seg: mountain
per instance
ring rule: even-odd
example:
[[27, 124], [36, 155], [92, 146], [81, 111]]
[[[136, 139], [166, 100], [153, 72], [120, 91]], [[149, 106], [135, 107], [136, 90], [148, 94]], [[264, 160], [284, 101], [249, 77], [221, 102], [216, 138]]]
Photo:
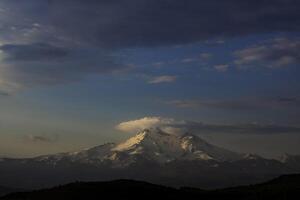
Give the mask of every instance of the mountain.
[[0, 199], [1, 200], [33, 200], [42, 199], [46, 200], [51, 199], [62, 199], [66, 200], [70, 199], [74, 200], [106, 198], [117, 199], [153, 199], [157, 198], [164, 199], [174, 199], [172, 200], [181, 199], [220, 199], [241, 200], [245, 199], [249, 200], [266, 199], [280, 200], [287, 199], [296, 199], [300, 197], [300, 175], [294, 174], [296, 175], [286, 175], [264, 183], [260, 184], [215, 190], [204, 190], [193, 188], [180, 188], [178, 189], [152, 184], [145, 182], [129, 180], [118, 180], [107, 182], [78, 182], [56, 187], [50, 189], [46, 189], [30, 192], [21, 192], [8, 195]]
[[137, 162], [147, 161], [164, 164], [176, 160], [180, 160], [229, 161], [241, 159], [242, 155], [217, 147], [208, 143], [195, 135], [187, 134], [181, 136], [169, 134], [157, 129], [147, 129], [143, 131], [125, 141], [118, 144], [110, 143], [84, 150], [79, 152], [65, 153], [47, 156], [41, 156], [33, 159], [33, 160], [55, 165], [60, 162], [68, 161], [72, 162], [85, 163], [96, 165], [110, 164], [115, 167], [127, 167]]
[[78, 180], [83, 181], [92, 181], [122, 179], [130, 179], [143, 180], [159, 184], [171, 186], [181, 186], [182, 184], [193, 187], [210, 188], [232, 186], [242, 184], [251, 184], [267, 180], [282, 174], [296, 173], [300, 171], [298, 157], [291, 157], [285, 160], [278, 160], [268, 159], [252, 154], [240, 154], [212, 145], [195, 135], [186, 133], [187, 134], [177, 135], [169, 134], [158, 129], [147, 129], [128, 139], [117, 144], [109, 143], [76, 152], [62, 153], [51, 155], [40, 156], [27, 159], [16, 159], [6, 158], [0, 159], [0, 184], [14, 187], [25, 188], [39, 188], [57, 185]]

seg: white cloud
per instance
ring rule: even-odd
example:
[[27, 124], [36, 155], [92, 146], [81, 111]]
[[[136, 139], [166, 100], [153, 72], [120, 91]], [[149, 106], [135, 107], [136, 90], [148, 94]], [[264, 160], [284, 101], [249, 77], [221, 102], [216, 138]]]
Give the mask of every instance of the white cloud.
[[300, 42], [299, 38], [293, 39], [282, 38], [278, 38], [273, 40], [265, 42], [264, 44], [252, 46], [235, 52], [234, 53], [235, 58], [237, 59], [233, 62], [241, 68], [252, 66], [262, 66], [272, 68], [284, 67], [295, 64], [299, 64], [300, 60], [300, 56], [299, 52], [300, 48]]
[[205, 62], [211, 59], [213, 55], [210, 53], [201, 53], [199, 56], [195, 57], [191, 57], [182, 59], [181, 62], [182, 63], [186, 63], [201, 62]]
[[178, 76], [172, 76], [166, 75], [164, 76], [160, 76], [154, 77], [147, 83], [153, 84], [164, 83], [168, 83], [176, 81], [177, 77]]
[[184, 124], [186, 122], [182, 121], [178, 121], [172, 118], [152, 117], [145, 117], [140, 119], [123, 122], [117, 125], [116, 128], [121, 131], [126, 132], [133, 132], [133, 133], [141, 131], [144, 129], [155, 128], [159, 128], [169, 133], [179, 132], [177, 131], [179, 130], [174, 129], [173, 126], [178, 125]]
[[201, 53], [200, 55], [200, 59], [204, 60], [208, 60], [208, 59], [212, 58], [212, 54], [210, 53]]
[[222, 64], [220, 65], [215, 65], [214, 68], [216, 71], [221, 72], [226, 72], [228, 70], [229, 66], [226, 64]]

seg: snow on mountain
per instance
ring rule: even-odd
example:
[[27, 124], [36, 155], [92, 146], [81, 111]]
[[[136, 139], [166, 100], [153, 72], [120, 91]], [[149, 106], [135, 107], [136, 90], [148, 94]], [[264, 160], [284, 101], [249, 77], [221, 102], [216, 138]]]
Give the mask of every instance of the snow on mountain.
[[99, 146], [88, 149], [82, 150], [83, 151], [65, 153], [61, 153], [50, 155], [41, 156], [31, 159], [32, 160], [40, 162], [44, 162], [46, 163], [55, 165], [59, 162], [68, 161], [72, 162], [87, 163], [93, 164], [102, 163], [105, 159], [106, 161], [107, 157], [105, 157], [111, 153], [111, 149], [116, 145], [112, 143], [108, 143]]
[[208, 143], [197, 136], [190, 134], [186, 134], [182, 136], [170, 134], [164, 132], [158, 129], [147, 129], [135, 136], [122, 143], [118, 144], [115, 148], [111, 149], [114, 151], [121, 152], [126, 152], [130, 155], [138, 154], [142, 154], [146, 157], [159, 162], [168, 162], [174, 160], [211, 160], [222, 161], [235, 160], [241, 158], [241, 155], [215, 146]]
[[300, 162], [300, 155], [293, 155], [285, 153], [285, 154], [282, 155], [278, 160], [283, 163], [293, 162], [297, 161]]
[[125, 153], [125, 154], [135, 156], [142, 156], [145, 158], [159, 162], [168, 162], [177, 158], [182, 155], [183, 151], [180, 147], [180, 140], [177, 136], [168, 134], [161, 131], [157, 129], [153, 129], [151, 130], [147, 129], [126, 141], [119, 144], [111, 150], [113, 151]]
[[190, 158], [191, 159], [204, 159], [208, 160], [209, 159], [219, 161], [231, 161], [239, 159], [243, 158], [242, 157], [242, 155], [222, 148], [213, 145], [208, 143], [197, 136], [187, 134], [181, 138], [181, 144], [182, 148], [186, 151], [186, 157]]
[[279, 161], [285, 165], [292, 169], [300, 169], [300, 155], [292, 155], [285, 153], [287, 154], [282, 155], [280, 159], [279, 157]]
[[257, 160], [264, 159], [264, 158], [256, 154], [246, 153], [248, 154], [244, 154], [243, 157], [244, 159], [249, 160]]
[[231, 161], [241, 159], [242, 155], [230, 151], [210, 144], [203, 140], [197, 136], [191, 134], [179, 135], [168, 134], [158, 129], [146, 129], [125, 141], [118, 144], [110, 143], [76, 152], [56, 154], [47, 156], [41, 156], [33, 159], [40, 162], [44, 162], [55, 165], [59, 162], [66, 161], [93, 164], [98, 164], [109, 163], [113, 165], [126, 166], [141, 160], [145, 160], [160, 163], [166, 163], [177, 160], [190, 160], [207, 161], [211, 160], [218, 161]]

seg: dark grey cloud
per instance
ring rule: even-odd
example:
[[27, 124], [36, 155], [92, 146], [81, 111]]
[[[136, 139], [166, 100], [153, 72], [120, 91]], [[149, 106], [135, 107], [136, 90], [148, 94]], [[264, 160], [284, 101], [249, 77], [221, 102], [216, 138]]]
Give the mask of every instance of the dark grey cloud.
[[0, 46], [0, 57], [1, 61], [0, 78], [0, 88], [3, 93], [9, 94], [21, 89], [31, 87], [38, 85], [52, 85], [72, 82], [84, 79], [85, 78], [90, 75], [99, 75], [121, 71], [130, 68], [130, 66], [122, 64], [108, 51], [104, 51], [96, 48], [72, 48], [72, 49], [54, 46], [46, 43], [39, 43], [37, 44], [8, 44]]
[[181, 108], [193, 108], [191, 109], [200, 108], [198, 109], [205, 108], [221, 109], [230, 110], [255, 110], [259, 109], [286, 108], [288, 107], [293, 108], [300, 108], [300, 98], [298, 97], [286, 97], [264, 98], [254, 98], [249, 97], [247, 98], [243, 98], [224, 100], [219, 99], [217, 100], [213, 99], [199, 100], [176, 100], [168, 101], [165, 103]]
[[8, 44], [0, 46], [0, 51], [4, 52], [7, 56], [5, 59], [9, 61], [9, 60], [16, 61], [41, 61], [45, 60], [47, 61], [51, 61], [63, 58], [67, 56], [68, 54], [68, 50], [63, 48], [44, 43], [38, 43], [34, 44]]
[[300, 127], [285, 126], [270, 124], [225, 124], [208, 124], [200, 122], [180, 120], [172, 119], [174, 118], [154, 117], [144, 117], [144, 118], [123, 122], [117, 125], [116, 128], [121, 131], [128, 132], [133, 132], [140, 131], [144, 129], [154, 128], [158, 128], [166, 132], [173, 134], [183, 134], [186, 132], [190, 132], [196, 134], [219, 133], [242, 134], [271, 134], [294, 133], [300, 133]]
[[[20, 33], [37, 38], [42, 39], [48, 38], [52, 41], [62, 41], [80, 44], [95, 44], [102, 47], [110, 48], [114, 48], [138, 46], [148, 46], [189, 43], [213, 38], [224, 37], [231, 37], [251, 34], [281, 31], [299, 31], [300, 15], [300, 2], [297, 0], [274, 0], [271, 2], [267, 0], [256, 1], [248, 0], [241, 1], [237, 0], [217, 1], [219, 0], [191, 0], [187, 1], [175, 0], [130, 0], [126, 1], [118, 0], [32, 0], [21, 2], [16, 0], [2, 0], [1, 7], [7, 10], [6, 17], [2, 18], [2, 37], [8, 37], [7, 34], [11, 33], [15, 36], [15, 28]], [[32, 26], [37, 23], [40, 26]]]
[[283, 103], [293, 105], [300, 106], [300, 99], [295, 97], [278, 97], [277, 101], [281, 103]]
[[248, 48], [237, 51], [234, 54], [236, 58], [235, 63], [241, 67], [254, 67], [260, 66], [272, 68], [283, 67], [295, 64], [300, 64], [300, 42], [299, 38], [292, 39], [280, 38], [265, 43], [260, 45], [256, 45]]
[[288, 126], [261, 124], [240, 124], [226, 125], [210, 124], [206, 124], [195, 122], [189, 122], [187, 128], [187, 130], [192, 132], [201, 134], [202, 133], [221, 133], [242, 134], [284, 134], [282, 133], [289, 134], [296, 133], [296, 134], [300, 133], [300, 128], [298, 127]]
[[10, 96], [10, 94], [8, 92], [0, 91], [0, 96]]
[[28, 134], [30, 135], [26, 135], [25, 138], [28, 141], [38, 143], [42, 142], [43, 143], [52, 143], [57, 141], [58, 140], [58, 136], [56, 135], [52, 136], [36, 135]]

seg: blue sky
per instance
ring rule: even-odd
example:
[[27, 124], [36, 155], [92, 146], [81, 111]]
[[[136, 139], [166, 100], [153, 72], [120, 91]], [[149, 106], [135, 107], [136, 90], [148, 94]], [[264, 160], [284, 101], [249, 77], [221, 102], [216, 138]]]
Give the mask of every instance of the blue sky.
[[[295, 0], [284, 1], [278, 0], [272, 3], [265, 1], [255, 4], [251, 1], [239, 1], [231, 0], [226, 2], [206, 1], [143, 1], [132, 0], [125, 3], [117, 0], [113, 2], [102, 1], [61, 1], [31, 0], [24, 4], [13, 0], [0, 2], [0, 109], [0, 156], [30, 156], [78, 149], [110, 141], [119, 141], [135, 133], [122, 133], [114, 127], [122, 122], [149, 117], [169, 118], [215, 125], [245, 126], [250, 124], [256, 127], [254, 132], [244, 134], [234, 133], [221, 130], [209, 135], [199, 128], [196, 132], [211, 141], [241, 151], [250, 151], [272, 156], [281, 152], [300, 153], [300, 149], [296, 145], [300, 140], [299, 132], [300, 114], [300, 77], [299, 3]], [[281, 131], [261, 133], [268, 125]], [[275, 148], [265, 149], [266, 144]]]

